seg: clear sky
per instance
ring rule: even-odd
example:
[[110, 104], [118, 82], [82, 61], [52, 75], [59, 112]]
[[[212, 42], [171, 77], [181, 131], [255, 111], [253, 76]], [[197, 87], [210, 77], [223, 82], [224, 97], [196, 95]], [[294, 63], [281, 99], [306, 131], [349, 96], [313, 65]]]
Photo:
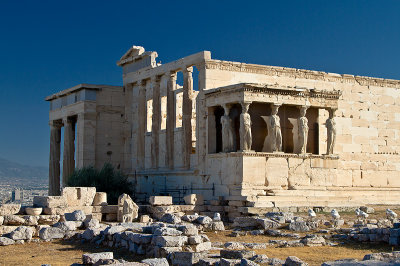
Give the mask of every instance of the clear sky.
[[168, 62], [202, 50], [212, 51], [212, 58], [260, 64], [301, 68], [331, 72], [400, 79], [400, 1], [365, 1], [361, 0], [347, 1], [233, 1], [164, 1], [83, 1], [8, 1], [0, 0], [0, 157], [26, 164], [48, 166], [49, 147], [48, 103], [44, 101], [45, 96], [81, 83], [122, 85], [121, 69], [114, 63], [133, 45], [142, 45], [147, 50], [157, 51], [162, 62]]

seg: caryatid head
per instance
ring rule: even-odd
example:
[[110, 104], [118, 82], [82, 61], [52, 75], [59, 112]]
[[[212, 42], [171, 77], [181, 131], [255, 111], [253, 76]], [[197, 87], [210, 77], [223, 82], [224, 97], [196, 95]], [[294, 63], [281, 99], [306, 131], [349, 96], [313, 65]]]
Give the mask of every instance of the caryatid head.
[[248, 112], [250, 103], [248, 102], [243, 102], [241, 103], [242, 107], [242, 113], [247, 113]]
[[300, 117], [305, 117], [306, 113], [306, 112], [308, 108], [307, 106], [301, 106], [300, 109]]
[[329, 119], [331, 119], [335, 117], [335, 114], [337, 110], [336, 108], [330, 108], [329, 110], [328, 108], [329, 115]]
[[273, 104], [272, 107], [272, 115], [277, 115], [278, 113], [278, 112], [280, 105]]

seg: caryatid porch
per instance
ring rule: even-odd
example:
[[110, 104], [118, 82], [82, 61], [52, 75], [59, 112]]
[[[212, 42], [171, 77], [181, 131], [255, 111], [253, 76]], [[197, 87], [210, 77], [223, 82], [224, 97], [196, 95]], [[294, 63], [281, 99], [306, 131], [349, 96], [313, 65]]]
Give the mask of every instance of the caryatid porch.
[[[236, 174], [241, 175], [241, 179], [237, 183], [242, 191], [249, 184], [258, 186], [252, 188], [252, 193], [265, 194], [265, 190], [295, 188], [295, 184], [305, 186], [310, 184], [305, 183], [291, 182], [288, 177], [290, 173], [278, 173], [279, 162], [288, 158], [300, 158], [319, 161], [328, 168], [332, 167], [332, 160], [337, 161], [338, 156], [334, 155], [335, 134], [336, 136], [334, 114], [338, 106], [338, 101], [341, 91], [318, 91], [305, 88], [288, 87], [284, 88], [272, 85], [252, 84], [237, 84], [206, 91], [206, 103], [208, 114], [208, 153], [209, 163], [219, 157], [223, 158], [221, 168], [227, 169], [231, 159], [236, 157], [236, 164], [241, 166]], [[266, 158], [262, 163], [259, 158]], [[281, 181], [283, 175], [287, 178]], [[225, 160], [228, 165], [223, 166]]]

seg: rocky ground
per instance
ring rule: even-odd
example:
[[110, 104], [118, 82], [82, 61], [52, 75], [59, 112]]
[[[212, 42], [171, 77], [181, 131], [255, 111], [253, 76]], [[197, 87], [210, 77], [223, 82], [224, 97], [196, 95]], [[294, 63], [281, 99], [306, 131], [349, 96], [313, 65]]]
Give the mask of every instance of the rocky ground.
[[[303, 213], [297, 214], [283, 212], [269, 213], [261, 217], [237, 217], [233, 224], [223, 223], [218, 216], [213, 219], [207, 216], [166, 213], [157, 221], [152, 221], [148, 216], [143, 216], [140, 223], [100, 223], [94, 219], [86, 219], [84, 213], [78, 211], [64, 216], [55, 225], [38, 227], [38, 233], [32, 227], [24, 226], [17, 227], [14, 231], [0, 237], [0, 257], [4, 265], [35, 265], [47, 264], [56, 265], [70, 265], [74, 263], [97, 263], [96, 265], [114, 264], [129, 261], [143, 262], [134, 265], [194, 265], [333, 265], [400, 265], [399, 243], [400, 237], [400, 223], [395, 219], [387, 219], [384, 210], [364, 209], [371, 214], [366, 218], [358, 217], [353, 213], [342, 213], [340, 218], [333, 220], [329, 213], [318, 213], [314, 219]], [[167, 258], [169, 260], [143, 261], [144, 258], [156, 258]], [[113, 252], [84, 256], [88, 253], [107, 252]], [[332, 262], [341, 259], [353, 259], [351, 260]]]

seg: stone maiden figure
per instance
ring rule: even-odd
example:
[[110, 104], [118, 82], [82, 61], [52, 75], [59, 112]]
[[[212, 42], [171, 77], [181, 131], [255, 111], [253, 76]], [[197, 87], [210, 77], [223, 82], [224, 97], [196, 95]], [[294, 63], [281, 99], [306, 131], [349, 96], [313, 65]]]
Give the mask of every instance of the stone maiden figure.
[[278, 115], [278, 110], [280, 106], [281, 105], [272, 105], [272, 111], [270, 116], [262, 116], [262, 117], [267, 125], [268, 134], [265, 139], [263, 148], [262, 152], [278, 152], [282, 151], [282, 135], [281, 130], [280, 119]]
[[327, 150], [326, 154], [333, 154], [335, 144], [336, 134], [336, 126], [335, 115], [336, 109], [329, 109], [329, 117], [326, 121], [327, 135]]
[[250, 103], [242, 103], [242, 113], [240, 116], [240, 125], [241, 147], [243, 151], [251, 150], [252, 143], [251, 124], [251, 118], [249, 113], [248, 112], [249, 107]]
[[308, 120], [305, 116], [308, 108], [307, 106], [302, 106], [300, 109], [300, 117], [298, 120], [299, 143], [300, 150], [300, 154], [305, 154], [306, 152], [308, 136], [309, 127], [308, 126]]
[[223, 138], [222, 142], [223, 146], [223, 152], [230, 152], [235, 151], [235, 141], [234, 143], [235, 137], [231, 119], [229, 116], [229, 110], [227, 106], [224, 106], [225, 114], [221, 117], [222, 133]]

